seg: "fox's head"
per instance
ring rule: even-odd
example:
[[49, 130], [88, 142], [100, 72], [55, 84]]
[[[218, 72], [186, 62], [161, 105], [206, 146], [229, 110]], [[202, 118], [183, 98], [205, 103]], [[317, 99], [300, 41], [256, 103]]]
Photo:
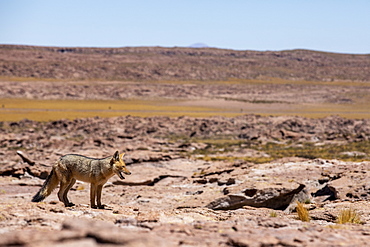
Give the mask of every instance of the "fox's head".
[[131, 173], [126, 167], [126, 165], [122, 159], [122, 158], [124, 155], [124, 153], [120, 155], [118, 151], [116, 151], [113, 156], [110, 162], [111, 166], [112, 165], [114, 173], [116, 173], [119, 177], [121, 179], [125, 179], [122, 174], [122, 172], [125, 174], [130, 175]]

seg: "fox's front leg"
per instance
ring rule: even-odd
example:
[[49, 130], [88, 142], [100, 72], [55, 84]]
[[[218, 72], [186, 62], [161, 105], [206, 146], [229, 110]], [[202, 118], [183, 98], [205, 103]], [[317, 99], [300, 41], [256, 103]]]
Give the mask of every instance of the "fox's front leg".
[[91, 208], [97, 208], [95, 203], [96, 193], [97, 192], [97, 188], [96, 184], [92, 183], [91, 182], [90, 191], [90, 202]]
[[97, 199], [97, 207], [101, 209], [105, 208], [103, 207], [105, 206], [101, 204], [101, 197], [103, 185], [98, 185], [97, 188], [97, 193], [96, 191]]

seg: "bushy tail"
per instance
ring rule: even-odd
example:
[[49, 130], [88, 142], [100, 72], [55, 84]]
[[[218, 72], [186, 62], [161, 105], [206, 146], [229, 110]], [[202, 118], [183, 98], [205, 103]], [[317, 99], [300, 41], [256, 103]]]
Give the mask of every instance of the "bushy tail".
[[42, 187], [32, 199], [32, 202], [39, 202], [43, 200], [48, 196], [50, 195], [53, 190], [57, 187], [59, 181], [53, 169], [46, 179]]

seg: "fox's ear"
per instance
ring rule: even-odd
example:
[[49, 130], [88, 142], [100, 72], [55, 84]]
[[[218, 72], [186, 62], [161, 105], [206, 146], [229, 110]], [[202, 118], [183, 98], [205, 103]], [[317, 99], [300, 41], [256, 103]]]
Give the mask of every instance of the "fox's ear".
[[122, 160], [125, 155], [125, 153], [123, 153], [120, 155], [121, 157]]
[[116, 151], [113, 156], [113, 158], [115, 161], [119, 161], [119, 151]]

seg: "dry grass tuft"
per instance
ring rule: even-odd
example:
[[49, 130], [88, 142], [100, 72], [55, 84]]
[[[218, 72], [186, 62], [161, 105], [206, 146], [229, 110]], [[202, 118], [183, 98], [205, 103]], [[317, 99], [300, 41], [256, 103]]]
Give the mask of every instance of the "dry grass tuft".
[[356, 210], [349, 208], [350, 209], [345, 209], [341, 210], [341, 211], [337, 219], [337, 223], [339, 224], [352, 223], [357, 224], [361, 224], [362, 222], [359, 215], [358, 214]]
[[270, 213], [270, 217], [277, 217], [278, 216], [276, 211], [271, 211]]
[[306, 207], [304, 207], [304, 204], [297, 201], [297, 205], [296, 208], [298, 215], [298, 217], [301, 221], [308, 222], [310, 221], [310, 218], [309, 213]]

